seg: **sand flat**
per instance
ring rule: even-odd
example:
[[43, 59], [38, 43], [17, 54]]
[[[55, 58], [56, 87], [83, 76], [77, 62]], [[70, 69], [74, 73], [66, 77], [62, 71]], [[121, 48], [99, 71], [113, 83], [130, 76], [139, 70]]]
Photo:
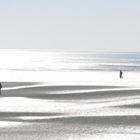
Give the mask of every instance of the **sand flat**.
[[[115, 140], [114, 134], [121, 139], [125, 137], [129, 139], [136, 139], [140, 138], [139, 134], [140, 126], [140, 113], [139, 106], [133, 108], [125, 107], [123, 106], [132, 106], [140, 103], [140, 89], [126, 89], [126, 87], [114, 86], [101, 86], [89, 85], [91, 86], [83, 85], [79, 86], [67, 85], [55, 85], [49, 86], [39, 83], [10, 83], [6, 82], [8, 83], [4, 83], [5, 87], [10, 89], [8, 90], [3, 90], [0, 99], [0, 124], [1, 138], [8, 140], [9, 138], [13, 140], [17, 139], [21, 140], [26, 138], [27, 140], [31, 140], [35, 139], [38, 140], [48, 139], [52, 140], [57, 139], [63, 140], [68, 139], [76, 140], [77, 139], [104, 139], [108, 139], [110, 138]], [[18, 87], [20, 88], [9, 90], [13, 87]]]

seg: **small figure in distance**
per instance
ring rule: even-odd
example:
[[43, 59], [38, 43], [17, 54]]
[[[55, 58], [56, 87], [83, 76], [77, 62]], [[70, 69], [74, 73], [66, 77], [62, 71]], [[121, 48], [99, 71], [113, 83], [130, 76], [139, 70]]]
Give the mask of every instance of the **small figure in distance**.
[[1, 92], [2, 86], [1, 82], [0, 84], [0, 96], [2, 93]]
[[121, 69], [120, 71], [120, 79], [124, 78], [123, 77], [123, 73]]

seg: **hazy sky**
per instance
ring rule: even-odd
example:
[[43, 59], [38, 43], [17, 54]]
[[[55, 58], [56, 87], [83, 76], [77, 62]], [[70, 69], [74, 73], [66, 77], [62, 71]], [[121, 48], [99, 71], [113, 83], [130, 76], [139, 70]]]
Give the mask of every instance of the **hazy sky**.
[[66, 49], [91, 49], [96, 50], [125, 51], [140, 51], [140, 0], [0, 0], [0, 48], [10, 48], [8, 49], [17, 48], [32, 48], [34, 49], [39, 48]]

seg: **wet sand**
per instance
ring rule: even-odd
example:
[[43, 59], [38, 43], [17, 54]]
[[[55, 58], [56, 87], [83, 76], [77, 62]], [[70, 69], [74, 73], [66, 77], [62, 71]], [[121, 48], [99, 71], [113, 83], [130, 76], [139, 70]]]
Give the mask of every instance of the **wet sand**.
[[[132, 139], [140, 139], [140, 111], [139, 107], [140, 101], [140, 89], [126, 89], [129, 87], [106, 86], [98, 85], [100, 86], [74, 85], [50, 85], [39, 83], [32, 83], [6, 82], [2, 83], [4, 87], [2, 91], [2, 95], [0, 97], [0, 135], [1, 139], [7, 140], [11, 139], [12, 140], [25, 140], [23, 139], [32, 140], [42, 140], [46, 139], [53, 140], [76, 140], [105, 139]], [[15, 89], [12, 87], [17, 87]]]

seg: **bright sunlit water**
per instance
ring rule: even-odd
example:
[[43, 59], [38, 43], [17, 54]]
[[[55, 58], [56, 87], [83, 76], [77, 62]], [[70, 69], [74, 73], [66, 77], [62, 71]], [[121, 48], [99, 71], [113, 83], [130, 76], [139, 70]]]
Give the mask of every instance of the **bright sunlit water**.
[[[46, 82], [49, 84], [99, 84], [124, 85], [128, 86], [133, 85], [139, 86], [140, 72], [139, 74], [140, 68], [140, 57], [139, 53], [117, 53], [105, 52], [83, 51], [63, 51], [65, 50], [60, 51], [54, 50], [56, 51], [48, 50], [0, 50], [0, 73], [1, 81], [19, 81], [42, 82]], [[124, 74], [124, 79], [119, 80], [119, 70], [123, 70]]]
[[136, 52], [130, 53], [123, 52], [125, 53], [115, 52], [117, 53], [109, 52], [105, 52], [85, 51], [70, 51], [58, 50], [60, 51], [54, 50], [56, 51], [48, 50], [16, 50], [12, 49], [14, 50], [0, 50], [0, 69], [3, 70], [11, 70], [32, 71], [99, 71], [116, 71], [121, 69], [127, 71], [139, 71], [140, 69], [140, 53]]

